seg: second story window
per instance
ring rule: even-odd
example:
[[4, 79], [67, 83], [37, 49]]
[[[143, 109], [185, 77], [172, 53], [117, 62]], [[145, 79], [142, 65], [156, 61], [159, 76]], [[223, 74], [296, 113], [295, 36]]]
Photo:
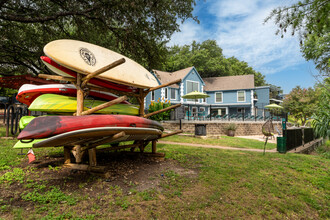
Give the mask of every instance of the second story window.
[[[199, 90], [199, 84], [198, 82], [188, 81], [186, 83], [187, 86], [186, 90], [186, 94], [187, 94], [191, 92], [196, 91], [198, 92]], [[187, 99], [187, 101], [196, 101], [193, 99]]]
[[237, 101], [240, 102], [245, 102], [245, 91], [237, 91]]
[[176, 90], [173, 88], [170, 89], [171, 93], [171, 99], [174, 99], [175, 101], [176, 97]]
[[199, 91], [199, 88], [198, 84], [199, 86], [198, 82], [188, 81], [187, 82], [187, 89], [186, 93], [189, 93], [195, 91]]
[[222, 103], [223, 101], [223, 93], [221, 92], [216, 92], [215, 95], [215, 102], [218, 103]]

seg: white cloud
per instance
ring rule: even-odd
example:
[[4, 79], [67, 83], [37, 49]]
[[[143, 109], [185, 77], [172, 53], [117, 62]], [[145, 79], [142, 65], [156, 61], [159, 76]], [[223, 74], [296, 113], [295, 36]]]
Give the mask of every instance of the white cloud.
[[199, 14], [204, 13], [204, 20], [207, 12], [213, 19], [211, 28], [203, 26], [203, 20], [199, 26], [196, 22], [190, 21], [186, 22], [181, 26], [182, 32], [174, 34], [168, 46], [176, 44], [180, 45], [189, 44], [194, 40], [200, 42], [209, 39], [213, 39], [217, 40], [218, 44], [223, 50], [224, 55], [228, 57], [233, 56], [245, 61], [255, 69], [263, 74], [271, 74], [296, 65], [304, 61], [299, 51], [299, 43], [296, 37], [291, 37], [289, 33], [283, 38], [275, 35], [275, 26], [271, 20], [263, 26], [263, 22], [273, 8], [280, 6], [281, 2], [275, 0], [271, 1], [253, 0], [240, 0], [230, 1], [226, 0], [216, 1], [212, 1], [206, 2], [209, 10], [198, 11]]
[[198, 34], [202, 32], [202, 26], [201, 26], [195, 22], [190, 20], [187, 21], [180, 25], [181, 32], [174, 33], [171, 38], [171, 40], [168, 44], [168, 46], [178, 45], [182, 45], [191, 44], [194, 40], [198, 42], [203, 41], [202, 35]]

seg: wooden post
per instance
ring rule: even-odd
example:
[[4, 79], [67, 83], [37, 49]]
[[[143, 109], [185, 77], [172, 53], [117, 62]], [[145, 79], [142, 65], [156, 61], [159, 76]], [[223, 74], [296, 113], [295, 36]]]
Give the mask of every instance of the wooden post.
[[71, 162], [70, 151], [70, 147], [66, 146], [64, 146], [64, 164], [72, 163]]
[[[77, 74], [77, 81], [76, 85], [77, 89], [77, 110], [76, 115], [79, 116], [80, 116], [83, 111], [84, 103], [84, 93], [82, 87], [81, 89], [82, 79], [82, 75], [78, 73]], [[81, 145], [77, 145], [74, 147], [75, 153], [76, 163], [81, 163], [82, 158]], [[96, 154], [95, 157], [96, 159]]]
[[139, 108], [139, 113], [140, 117], [143, 117], [144, 115], [144, 99], [146, 95], [143, 89], [139, 89], [139, 97], [137, 98], [139, 102], [140, 107]]
[[152, 143], [152, 152], [153, 154], [156, 153], [156, 144], [157, 140], [153, 140]]
[[89, 156], [89, 165], [91, 166], [95, 166], [97, 165], [96, 152], [96, 148], [93, 148], [88, 150]]

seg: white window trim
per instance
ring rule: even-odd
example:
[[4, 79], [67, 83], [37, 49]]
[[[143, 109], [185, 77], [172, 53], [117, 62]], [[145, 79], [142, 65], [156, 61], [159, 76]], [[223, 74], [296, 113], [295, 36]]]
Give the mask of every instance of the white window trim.
[[[172, 100], [176, 100], [177, 98], [176, 89], [172, 88], [170, 88], [170, 99]], [[174, 93], [174, 98], [172, 98], [172, 90], [176, 91]]]
[[151, 101], [155, 101], [155, 91], [151, 91]]
[[[215, 92], [215, 101], [213, 102], [218, 103], [223, 103], [223, 92]], [[221, 93], [221, 99], [222, 101], [221, 102], [217, 102], [216, 99], [216, 95], [217, 93]]]
[[[241, 91], [237, 91], [237, 102], [246, 102], [246, 92], [243, 90], [239, 90]], [[244, 92], [244, 100], [243, 101], [239, 101], [238, 98], [238, 93], [240, 92]]]
[[[200, 89], [200, 85], [198, 81], [186, 80], [186, 87], [185, 91], [186, 89], [185, 94], [189, 93], [187, 91], [188, 85], [187, 87], [187, 83], [190, 82], [197, 83], [198, 85], [198, 91], [197, 91], [198, 93]], [[196, 102], [194, 101], [188, 101], [188, 99], [186, 99], [186, 102], [189, 103], [194, 103]], [[198, 100], [197, 98], [198, 102], [197, 100], [196, 103], [199, 103], [199, 98]], [[194, 100], [193, 98], [192, 100]]]

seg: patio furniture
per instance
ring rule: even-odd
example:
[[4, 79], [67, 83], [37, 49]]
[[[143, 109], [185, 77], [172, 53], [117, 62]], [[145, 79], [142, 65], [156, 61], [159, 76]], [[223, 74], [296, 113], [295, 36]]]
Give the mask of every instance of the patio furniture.
[[264, 146], [264, 153], [265, 155], [265, 150], [268, 139], [274, 137], [275, 139], [274, 134], [274, 127], [272, 121], [272, 119], [269, 119], [263, 124], [262, 128], [262, 132], [266, 138]]

